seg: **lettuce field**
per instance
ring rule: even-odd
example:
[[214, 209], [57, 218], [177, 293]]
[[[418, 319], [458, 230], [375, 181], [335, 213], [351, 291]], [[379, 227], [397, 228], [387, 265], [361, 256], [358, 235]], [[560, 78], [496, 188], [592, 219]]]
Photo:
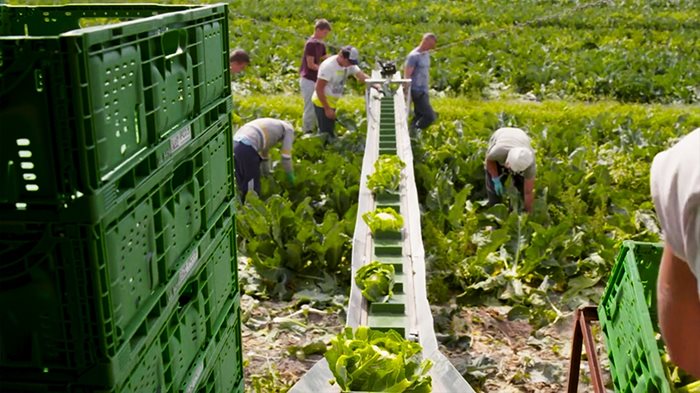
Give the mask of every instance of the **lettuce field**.
[[[332, 51], [350, 43], [358, 48], [365, 73], [376, 67], [376, 60], [395, 60], [399, 66], [426, 31], [435, 33], [438, 40], [430, 71], [431, 101], [439, 119], [412, 140], [427, 267], [428, 292], [441, 342], [459, 370], [477, 391], [512, 392], [564, 392], [571, 313], [578, 305], [598, 303], [622, 240], [658, 241], [660, 232], [649, 193], [649, 168], [654, 156], [700, 125], [700, 3], [696, 0], [405, 0], [312, 1], [308, 0], [229, 0], [229, 46], [248, 50], [253, 60], [245, 72], [233, 76], [235, 125], [263, 116], [288, 120], [298, 130], [293, 153], [296, 183], [288, 186], [276, 149], [272, 151], [273, 173], [263, 179], [261, 195], [248, 197], [245, 206], [237, 206], [238, 245], [243, 317], [247, 392], [285, 392], [311, 366], [342, 327], [350, 282], [351, 242], [355, 225], [366, 125], [363, 86], [350, 80], [338, 111], [337, 140], [328, 144], [314, 134], [301, 134], [302, 102], [297, 74], [303, 48], [317, 18], [327, 18], [333, 26], [327, 41]], [[490, 133], [503, 126], [522, 127], [532, 138], [537, 164], [534, 208], [532, 214], [511, 214], [505, 204], [487, 208], [483, 164]], [[552, 343], [536, 333], [547, 331], [563, 321], [567, 324]], [[61, 4], [67, 1], [12, 0], [8, 3]], [[515, 338], [514, 326], [526, 332], [523, 341]], [[506, 189], [515, 201], [515, 189]]]
[[[299, 53], [316, 17], [329, 18], [334, 27], [327, 41], [336, 48], [349, 43], [359, 48], [364, 71], [376, 66], [375, 60], [398, 60], [399, 64], [425, 31], [435, 32], [439, 46], [432, 55], [431, 92], [439, 120], [413, 140], [416, 178], [422, 210], [423, 239], [427, 254], [430, 303], [435, 306], [436, 329], [443, 333], [447, 351], [466, 346], [467, 360], [458, 367], [475, 388], [485, 391], [563, 391], [568, 353], [555, 348], [568, 345], [571, 311], [582, 304], [597, 304], [622, 240], [658, 241], [659, 230], [649, 194], [649, 169], [652, 157], [700, 124], [700, 8], [693, 1], [498, 1], [379, 2], [375, 1], [313, 3], [260, 1], [255, 9], [247, 8], [244, 2], [232, 2], [231, 45], [250, 49], [254, 64], [233, 83], [240, 95], [236, 104], [241, 122], [263, 115], [284, 118], [300, 127], [301, 103], [297, 90]], [[343, 99], [339, 113], [341, 138], [325, 148], [315, 136], [301, 134], [295, 144], [295, 163], [300, 181], [292, 189], [284, 186], [281, 169], [265, 182], [262, 196], [239, 214], [240, 249], [247, 256], [249, 294], [257, 298], [289, 299], [334, 307], [325, 295], [339, 293], [349, 280], [350, 246], [354, 225], [365, 122], [361, 85], [350, 83], [356, 94]], [[533, 138], [538, 169], [535, 206], [531, 215], [509, 214], [505, 205], [486, 208], [483, 163], [490, 133], [502, 126], [522, 127]], [[474, 313], [496, 306], [505, 321], [528, 321], [532, 333], [565, 322], [562, 338], [543, 352], [556, 353], [547, 361], [534, 360], [535, 366], [493, 367], [505, 360], [494, 353], [476, 357], [478, 335], [490, 336], [489, 325], [477, 323]], [[254, 376], [257, 391], [284, 391], [284, 370]], [[534, 376], [550, 365], [557, 370], [542, 381]], [[471, 315], [473, 327], [464, 329], [464, 315]], [[318, 277], [316, 284], [309, 284], [308, 277]], [[301, 290], [313, 299], [296, 295]], [[465, 334], [473, 344], [464, 344]]]
[[333, 30], [327, 40], [337, 48], [346, 44], [356, 45], [366, 65], [373, 66], [376, 58], [402, 60], [417, 43], [424, 32], [431, 31], [438, 36], [438, 49], [433, 55], [432, 86], [437, 91], [476, 98], [494, 98], [512, 93], [533, 95], [540, 99], [570, 99], [588, 101], [606, 99], [640, 103], [697, 103], [700, 98], [700, 52], [697, 48], [700, 37], [700, 8], [695, 0], [661, 0], [559, 1], [519, 0], [433, 1], [429, 2], [364, 0], [349, 3], [300, 1], [280, 2], [272, 0], [261, 0], [252, 8], [244, 1], [232, 1], [232, 44], [251, 50], [257, 66], [249, 73], [255, 77], [241, 82], [252, 92], [276, 93], [295, 89], [301, 49], [306, 36], [312, 34], [314, 18], [325, 17], [333, 23]]

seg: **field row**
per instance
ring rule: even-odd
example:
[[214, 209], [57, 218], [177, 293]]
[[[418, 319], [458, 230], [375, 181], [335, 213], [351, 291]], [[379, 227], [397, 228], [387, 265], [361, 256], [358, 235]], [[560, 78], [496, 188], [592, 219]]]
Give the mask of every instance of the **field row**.
[[[422, 33], [433, 30], [438, 36], [438, 50], [433, 54], [432, 87], [439, 91], [479, 98], [505, 98], [509, 96], [530, 93], [538, 98], [568, 98], [591, 101], [606, 98], [628, 102], [695, 103], [700, 101], [700, 73], [695, 65], [700, 62], [700, 52], [696, 50], [700, 36], [700, 10], [689, 1], [611, 2], [588, 8], [576, 8], [578, 2], [518, 1], [520, 7], [504, 1], [464, 3], [451, 1], [431, 2], [428, 6], [418, 2], [385, 2], [325, 3], [316, 7], [304, 1], [292, 4], [264, 1], [264, 6], [251, 9], [236, 1], [231, 4], [231, 45], [249, 48], [256, 61], [247, 78], [242, 79], [243, 88], [260, 93], [274, 93], [296, 89], [299, 60], [305, 38], [312, 33], [313, 20], [321, 15], [333, 22], [333, 30], [328, 40], [334, 47], [349, 43], [358, 47], [366, 68], [375, 66], [375, 58], [403, 60], [408, 52], [416, 46]], [[524, 23], [528, 25], [517, 29], [512, 26]]]
[[[422, 221], [426, 257], [429, 269], [431, 302], [443, 302], [454, 293], [462, 293], [462, 300], [472, 302], [495, 297], [507, 300], [536, 324], [545, 323], [558, 315], [546, 306], [546, 295], [552, 293], [566, 294], [564, 301], [573, 305], [590, 299], [597, 303], [601, 283], [607, 278], [620, 242], [626, 239], [656, 241], [659, 233], [649, 193], [649, 169], [653, 156], [670, 145], [680, 136], [700, 126], [700, 114], [691, 106], [669, 106], [608, 103], [574, 104], [557, 101], [538, 103], [515, 101], [481, 102], [455, 98], [434, 99], [434, 106], [440, 114], [438, 123], [414, 141], [415, 175], [421, 204], [424, 210]], [[258, 256], [247, 247], [248, 255], [264, 264], [265, 255], [274, 255], [275, 265], [267, 267], [317, 274], [321, 271], [336, 273], [349, 263], [349, 243], [352, 236], [357, 189], [363, 134], [363, 101], [360, 97], [344, 100], [340, 112], [343, 125], [361, 132], [346, 132], [336, 144], [324, 149], [314, 137], [303, 137], [295, 142], [295, 165], [307, 179], [292, 190], [281, 187], [283, 174], [279, 170], [274, 180], [265, 182], [268, 191], [282, 194], [274, 197], [275, 206], [266, 210], [271, 220], [277, 211], [286, 212], [274, 221], [274, 232], [301, 246], [302, 256], [293, 260], [310, 261], [306, 266], [284, 266], [284, 255], [291, 250], [279, 243]], [[501, 126], [520, 126], [532, 136], [538, 164], [534, 212], [528, 216], [509, 215], [506, 206], [481, 207], [485, 198], [483, 161], [490, 133]], [[269, 116], [285, 118], [299, 125], [301, 110], [300, 100], [280, 95], [247, 97], [239, 102], [242, 117]], [[303, 237], [287, 235], [306, 227], [314, 227], [313, 231], [302, 231]], [[260, 221], [242, 211], [238, 220]], [[323, 243], [323, 231], [330, 233], [328, 244]], [[322, 249], [324, 258], [315, 257]]]

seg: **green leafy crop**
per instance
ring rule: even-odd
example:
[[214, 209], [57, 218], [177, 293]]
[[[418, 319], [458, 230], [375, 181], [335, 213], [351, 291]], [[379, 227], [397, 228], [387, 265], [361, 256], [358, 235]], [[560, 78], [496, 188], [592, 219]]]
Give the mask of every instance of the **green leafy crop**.
[[[510, 95], [525, 95], [539, 99], [559, 99], [587, 101], [610, 99], [628, 102], [684, 103], [693, 104], [700, 101], [700, 73], [696, 71], [700, 56], [697, 46], [700, 11], [696, 0], [614, 1], [574, 11], [582, 2], [569, 1], [503, 0], [478, 1], [390, 2], [365, 1], [348, 3], [335, 1], [319, 3], [309, 0], [289, 2], [258, 0], [255, 7], [248, 7], [245, 0], [230, 1], [230, 46], [249, 49], [256, 65], [245, 70], [247, 75], [232, 78], [237, 91], [275, 93], [296, 92], [300, 54], [309, 33], [309, 22], [321, 15], [333, 22], [333, 32], [326, 42], [337, 49], [341, 43], [352, 42], [360, 51], [363, 71], [371, 67], [374, 58], [398, 59], [401, 64], [416, 43], [414, 37], [407, 39], [405, 25], [436, 33], [440, 43], [432, 55], [434, 63], [430, 70], [431, 88], [441, 92], [478, 98], [506, 98]], [[363, 90], [365, 85], [348, 81], [347, 90]], [[357, 14], [357, 8], [363, 9], [361, 19]], [[358, 20], [362, 21], [363, 29], [357, 29]]]
[[389, 264], [385, 264], [378, 261], [374, 261], [369, 264], [363, 266], [356, 272], [355, 279], [356, 284], [361, 289], [363, 297], [372, 302], [383, 302], [387, 300], [393, 295], [392, 290], [394, 285], [395, 271], [393, 265]]
[[331, 348], [325, 353], [325, 357], [333, 374], [335, 379], [342, 391], [393, 392], [410, 392], [415, 393], [430, 392], [432, 387], [432, 379], [427, 374], [433, 363], [427, 359], [421, 361], [420, 353], [422, 349], [420, 344], [408, 341], [394, 330], [385, 333], [373, 330], [366, 326], [362, 326], [353, 331], [350, 327], [331, 340]]
[[362, 217], [369, 227], [372, 233], [382, 232], [380, 231], [393, 232], [400, 231], [403, 226], [403, 218], [392, 208], [379, 208], [372, 212], [366, 212]]
[[374, 164], [375, 172], [367, 176], [367, 186], [372, 192], [376, 194], [384, 192], [394, 192], [398, 190], [400, 181], [401, 171], [406, 165], [397, 155], [380, 155]]

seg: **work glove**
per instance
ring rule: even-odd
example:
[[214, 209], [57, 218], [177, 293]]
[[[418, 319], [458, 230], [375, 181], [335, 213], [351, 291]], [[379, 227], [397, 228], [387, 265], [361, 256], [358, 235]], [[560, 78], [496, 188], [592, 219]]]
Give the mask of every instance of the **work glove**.
[[493, 183], [494, 189], [496, 195], [501, 196], [504, 194], [504, 187], [502, 183], [501, 182], [500, 177], [496, 176], [498, 177], [494, 177], [491, 179]]
[[292, 172], [290, 172], [286, 174], [287, 180], [291, 185], [294, 185], [295, 183], [295, 174]]

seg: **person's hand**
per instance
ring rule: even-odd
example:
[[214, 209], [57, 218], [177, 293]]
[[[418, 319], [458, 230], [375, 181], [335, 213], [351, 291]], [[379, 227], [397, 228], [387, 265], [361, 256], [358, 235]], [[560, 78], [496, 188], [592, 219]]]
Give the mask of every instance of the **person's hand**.
[[375, 84], [370, 85], [370, 89], [374, 89], [378, 92], [381, 97], [384, 97], [385, 95], [384, 89], [382, 85], [378, 84], [375, 83]]
[[494, 186], [494, 190], [496, 194], [496, 195], [501, 196], [504, 194], [504, 187], [500, 179], [501, 178], [497, 176], [492, 178], [492, 181]]
[[330, 107], [325, 107], [324, 110], [325, 116], [329, 119], [333, 120], [336, 118], [335, 109], [334, 109]]
[[296, 180], [295, 175], [293, 172], [290, 172], [286, 174], [287, 180], [291, 185], [294, 185]]

